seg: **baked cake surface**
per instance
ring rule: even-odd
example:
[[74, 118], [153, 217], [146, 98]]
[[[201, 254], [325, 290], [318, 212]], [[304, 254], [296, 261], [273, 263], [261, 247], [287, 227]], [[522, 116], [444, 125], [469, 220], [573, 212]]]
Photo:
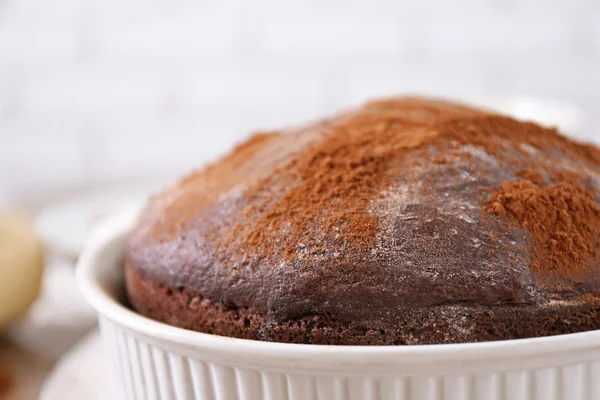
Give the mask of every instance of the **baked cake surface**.
[[600, 152], [595, 147], [572, 142], [552, 130], [454, 103], [418, 98], [398, 98], [371, 102], [355, 110], [299, 128], [255, 135], [221, 160], [181, 180], [150, 200], [128, 240], [125, 261], [126, 284], [131, 305], [141, 314], [179, 327], [225, 336], [281, 342], [333, 344], [412, 344], [468, 342], [531, 337], [598, 329], [600, 281], [597, 240], [600, 235], [600, 212], [597, 195]]

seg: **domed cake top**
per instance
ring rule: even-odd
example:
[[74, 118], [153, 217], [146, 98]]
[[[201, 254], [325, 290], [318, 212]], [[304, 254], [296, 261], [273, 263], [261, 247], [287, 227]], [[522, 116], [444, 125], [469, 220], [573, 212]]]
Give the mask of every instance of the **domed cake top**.
[[451, 102], [414, 98], [399, 98], [372, 102], [352, 111], [301, 128], [258, 134], [219, 161], [191, 175], [151, 199], [128, 242], [127, 256], [140, 271], [171, 287], [190, 287], [215, 302], [253, 308], [277, 319], [312, 313], [341, 316], [353, 320], [389, 319], [410, 309], [467, 303], [489, 305], [508, 303], [544, 305], [598, 294], [600, 287], [598, 248], [600, 217], [597, 194], [600, 151], [595, 147], [570, 141], [553, 130]]

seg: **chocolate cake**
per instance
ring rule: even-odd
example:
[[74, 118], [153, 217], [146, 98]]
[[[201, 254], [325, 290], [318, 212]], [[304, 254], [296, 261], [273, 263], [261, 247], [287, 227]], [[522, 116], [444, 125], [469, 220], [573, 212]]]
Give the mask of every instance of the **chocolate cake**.
[[257, 134], [220, 161], [190, 175], [151, 199], [129, 237], [124, 264], [129, 302], [141, 314], [177, 327], [230, 337], [293, 343], [351, 345], [396, 345], [471, 342], [543, 336], [599, 329], [600, 285], [598, 180], [600, 152], [595, 146], [573, 142], [551, 129], [451, 102], [414, 98], [398, 98], [371, 102], [355, 110], [295, 129]]

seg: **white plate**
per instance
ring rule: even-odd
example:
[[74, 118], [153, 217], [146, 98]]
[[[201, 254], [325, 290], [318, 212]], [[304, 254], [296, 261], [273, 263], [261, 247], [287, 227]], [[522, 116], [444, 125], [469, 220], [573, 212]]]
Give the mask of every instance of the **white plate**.
[[150, 195], [157, 192], [166, 185], [161, 179], [154, 183], [137, 183], [127, 186], [120, 186], [89, 191], [71, 197], [55, 203], [48, 206], [39, 213], [35, 220], [36, 228], [49, 248], [60, 255], [75, 258], [83, 248], [87, 237], [92, 228], [106, 216], [117, 210], [142, 205]]
[[41, 391], [40, 400], [104, 400], [114, 398], [113, 390], [109, 378], [100, 335], [96, 331], [84, 339], [59, 361], [52, 372], [46, 380]]

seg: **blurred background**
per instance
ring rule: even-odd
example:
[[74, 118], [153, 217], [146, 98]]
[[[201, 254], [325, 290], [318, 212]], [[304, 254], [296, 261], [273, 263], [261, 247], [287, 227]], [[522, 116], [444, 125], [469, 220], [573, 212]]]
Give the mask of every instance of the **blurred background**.
[[482, 0], [364, 1], [338, 0], [287, 2], [264, 0], [244, 1], [130, 0], [0, 0], [0, 192], [8, 199], [31, 202], [32, 195], [47, 197], [66, 188], [157, 176], [175, 176], [212, 159], [253, 130], [279, 127], [322, 115], [375, 96], [412, 92], [467, 99], [493, 96], [524, 95], [556, 99], [577, 105], [586, 115], [586, 123], [578, 133], [592, 138], [600, 130], [600, 3], [596, 0]]
[[111, 209], [142, 201], [145, 196], [175, 177], [214, 159], [254, 130], [273, 129], [315, 118], [374, 97], [406, 93], [419, 93], [482, 103], [517, 116], [559, 126], [564, 132], [587, 141], [600, 140], [600, 0], [476, 0], [366, 1], [338, 0], [285, 2], [269, 0], [192, 1], [188, 0], [0, 0], [0, 205], [34, 219], [30, 235], [43, 239], [46, 262], [41, 294], [27, 314], [11, 324], [0, 342], [0, 399], [25, 376], [30, 389], [18, 398], [31, 398], [54, 363], [85, 332], [93, 327], [94, 315], [79, 298], [71, 271], [91, 226]]

